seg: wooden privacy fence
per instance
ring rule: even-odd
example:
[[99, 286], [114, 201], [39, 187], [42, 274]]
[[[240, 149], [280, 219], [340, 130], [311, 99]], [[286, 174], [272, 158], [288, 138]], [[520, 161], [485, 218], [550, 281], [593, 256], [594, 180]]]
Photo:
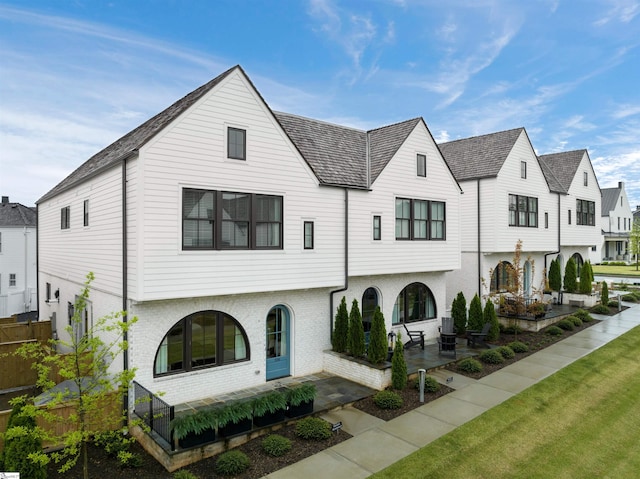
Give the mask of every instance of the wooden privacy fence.
[[0, 343], [21, 341], [33, 339], [40, 341], [46, 341], [51, 338], [51, 321], [32, 321], [34, 322], [22, 323], [14, 323], [16, 322], [1, 324], [0, 322]]
[[34, 340], [28, 340], [26, 341], [21, 341], [4, 343], [0, 343], [0, 361], [2, 372], [0, 375], [0, 390], [8, 389], [25, 386], [30, 386], [35, 384], [37, 379], [37, 375], [36, 371], [32, 369], [33, 360], [26, 360], [13, 354], [20, 347], [26, 343], [34, 343], [38, 341]]

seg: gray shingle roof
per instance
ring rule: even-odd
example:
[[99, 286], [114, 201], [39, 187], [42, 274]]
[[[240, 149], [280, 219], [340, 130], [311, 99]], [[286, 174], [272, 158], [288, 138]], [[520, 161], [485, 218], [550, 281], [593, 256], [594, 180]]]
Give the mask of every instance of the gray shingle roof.
[[615, 187], [611, 188], [605, 188], [601, 189], [602, 198], [601, 207], [601, 216], [609, 216], [610, 212], [614, 210], [618, 201], [621, 191], [621, 187]]
[[586, 153], [585, 149], [542, 155], [538, 157], [551, 191], [555, 192], [568, 193], [569, 189], [583, 158]]
[[19, 203], [5, 202], [7, 203], [0, 203], [0, 227], [36, 227], [36, 213], [35, 208], [27, 207]]
[[523, 127], [510, 130], [443, 143], [438, 145], [457, 181], [482, 178], [493, 177], [497, 175], [518, 138], [525, 131]]
[[215, 86], [236, 69], [242, 70], [240, 66], [235, 66], [185, 96], [99, 152], [95, 154], [35, 203], [39, 203], [56, 195], [76, 184], [78, 184], [100, 172], [112, 166], [128, 155], [137, 150], [149, 141], [160, 131], [201, 98]]
[[369, 137], [369, 150], [371, 165], [371, 183], [373, 183], [421, 119], [417, 118], [372, 130], [368, 132], [280, 112], [274, 112], [276, 117], [287, 134], [315, 173], [321, 183], [349, 187], [368, 188], [366, 171], [367, 157], [367, 134]]

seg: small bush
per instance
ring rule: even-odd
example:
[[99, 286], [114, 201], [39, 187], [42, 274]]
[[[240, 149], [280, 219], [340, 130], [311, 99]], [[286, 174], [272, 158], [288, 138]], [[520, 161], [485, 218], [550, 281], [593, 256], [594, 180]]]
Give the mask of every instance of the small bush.
[[633, 302], [635, 303], [637, 301], [635, 295], [631, 294], [624, 294], [621, 299], [624, 301], [629, 302]]
[[482, 364], [477, 360], [473, 358], [465, 358], [457, 363], [456, 368], [460, 371], [468, 373], [477, 373], [482, 371]]
[[173, 475], [173, 479], [200, 479], [196, 475], [187, 470], [184, 469], [180, 469], [182, 470], [176, 471]]
[[388, 390], [380, 391], [374, 395], [373, 400], [376, 405], [377, 406], [382, 409], [398, 409], [402, 407], [403, 401], [400, 395], [393, 391]]
[[125, 450], [121, 450], [117, 453], [117, 457], [120, 467], [125, 468], [140, 468], [143, 464], [143, 460], [141, 455], [137, 453], [133, 453]]
[[528, 351], [528, 346], [524, 343], [520, 341], [514, 341], [508, 344], [508, 346], [516, 353], [524, 353]]
[[522, 328], [516, 325], [503, 326], [501, 323], [501, 332], [505, 334], [519, 334], [523, 332]]
[[320, 418], [314, 417], [309, 417], [299, 420], [296, 425], [295, 434], [302, 439], [313, 440], [317, 441], [327, 439], [331, 436], [331, 425], [326, 421]]
[[581, 319], [575, 316], [571, 315], [566, 318], [565, 319], [569, 320], [575, 327], [579, 327], [583, 325], [583, 323]]
[[579, 318], [580, 319], [584, 322], [588, 322], [593, 321], [593, 317], [589, 314], [589, 312], [583, 309], [577, 309], [572, 315]]
[[441, 385], [440, 385], [436, 379], [430, 376], [426, 376], [425, 379], [424, 391], [427, 392], [434, 393], [440, 390]]
[[598, 304], [591, 309], [591, 313], [592, 312], [596, 314], [608, 314], [609, 312], [609, 307], [603, 304]]
[[556, 326], [550, 326], [550, 327], [546, 329], [546, 333], [552, 336], [559, 336], [563, 334], [563, 331], [560, 327]]
[[250, 465], [250, 459], [246, 454], [238, 450], [230, 450], [219, 455], [215, 468], [217, 473], [224, 476], [234, 476], [242, 473], [248, 469]]
[[503, 357], [497, 349], [489, 349], [484, 351], [478, 356], [481, 362], [488, 364], [500, 364], [505, 361]]
[[500, 354], [505, 360], [512, 359], [515, 357], [515, 352], [508, 346], [501, 346], [495, 349], [497, 349], [497, 350]]
[[571, 331], [574, 329], [574, 325], [571, 320], [570, 320], [566, 318], [557, 322], [556, 325], [560, 328], [566, 331]]
[[292, 446], [291, 442], [289, 439], [277, 434], [271, 434], [264, 439], [261, 444], [262, 450], [269, 455], [274, 457], [278, 457], [283, 455], [290, 451]]
[[122, 451], [128, 451], [132, 442], [136, 440], [132, 437], [128, 437], [123, 434], [122, 431], [116, 430], [112, 430], [96, 433], [94, 437], [94, 444], [104, 450], [108, 456], [115, 457]]
[[610, 300], [608, 304], [609, 307], [618, 308], [619, 304], [617, 300]]

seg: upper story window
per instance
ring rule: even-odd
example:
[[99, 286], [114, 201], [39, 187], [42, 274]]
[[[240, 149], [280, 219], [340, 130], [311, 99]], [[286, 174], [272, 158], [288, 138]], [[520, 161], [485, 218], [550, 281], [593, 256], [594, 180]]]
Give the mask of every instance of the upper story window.
[[545, 212], [544, 216], [545, 220], [545, 229], [548, 229], [549, 225], [549, 219], [548, 212]]
[[571, 211], [569, 208], [568, 213], [568, 223], [570, 226], [572, 221], [571, 216]]
[[310, 221], [304, 221], [304, 249], [314, 249], [314, 222]]
[[595, 202], [584, 200], [576, 199], [576, 225], [584, 225], [595, 226]]
[[588, 174], [589, 173], [585, 172], [583, 174], [583, 182], [584, 186], [588, 186]]
[[227, 138], [228, 158], [235, 159], [246, 160], [246, 130], [230, 127], [228, 127], [227, 134]]
[[417, 154], [417, 176], [422, 177], [426, 177], [426, 155], [422, 154]]
[[509, 194], [509, 226], [530, 227], [538, 227], [538, 199], [534, 197], [531, 197]]
[[434, 240], [445, 239], [446, 234], [445, 213], [445, 203], [441, 202], [402, 198], [396, 198], [396, 239], [403, 240]]
[[14, 287], [16, 286], [17, 278], [16, 280], [17, 276], [15, 273], [10, 273], [9, 276], [9, 287]]
[[66, 206], [66, 207], [61, 208], [61, 229], [69, 229], [70, 227], [70, 206]]
[[46, 282], [46, 289], [45, 298], [47, 302], [51, 300], [51, 283]]
[[527, 165], [526, 161], [521, 161], [521, 178], [526, 179], [527, 177]]
[[84, 200], [83, 205], [83, 225], [85, 226], [89, 226], [89, 200]]
[[373, 240], [381, 240], [381, 216], [377, 215], [373, 215]]
[[283, 237], [283, 200], [281, 196], [194, 189], [184, 189], [183, 190], [183, 212], [182, 217], [183, 229], [182, 250], [212, 249], [282, 249]]

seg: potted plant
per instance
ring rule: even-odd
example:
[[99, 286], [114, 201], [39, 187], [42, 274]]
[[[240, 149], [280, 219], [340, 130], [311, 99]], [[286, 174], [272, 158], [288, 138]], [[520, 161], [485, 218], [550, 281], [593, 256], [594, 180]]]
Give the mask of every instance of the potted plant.
[[217, 415], [215, 411], [210, 409], [202, 409], [190, 414], [180, 415], [172, 420], [171, 427], [174, 438], [178, 440], [178, 445], [182, 448], [189, 448], [215, 441], [216, 437]]
[[536, 319], [544, 318], [546, 314], [546, 307], [545, 303], [540, 302], [536, 302], [532, 303], [527, 306], [527, 310], [528, 314], [532, 316]]
[[285, 394], [288, 407], [286, 413], [287, 416], [292, 418], [310, 414], [313, 412], [313, 405], [317, 390], [315, 384], [307, 382], [302, 384], [288, 388]]
[[233, 436], [251, 431], [252, 428], [253, 408], [251, 401], [241, 400], [226, 403], [217, 409], [218, 429], [218, 434], [223, 437], [227, 438]]
[[279, 391], [275, 390], [257, 397], [253, 400], [253, 422], [256, 427], [263, 427], [280, 422], [284, 421], [287, 404], [285, 395]]

